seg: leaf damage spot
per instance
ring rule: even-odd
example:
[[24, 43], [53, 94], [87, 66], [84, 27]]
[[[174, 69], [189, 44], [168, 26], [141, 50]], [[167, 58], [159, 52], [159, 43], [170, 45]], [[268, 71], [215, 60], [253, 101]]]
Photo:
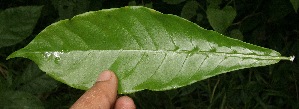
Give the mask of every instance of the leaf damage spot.
[[293, 62], [295, 58], [294, 54], [293, 56], [290, 56], [290, 61]]

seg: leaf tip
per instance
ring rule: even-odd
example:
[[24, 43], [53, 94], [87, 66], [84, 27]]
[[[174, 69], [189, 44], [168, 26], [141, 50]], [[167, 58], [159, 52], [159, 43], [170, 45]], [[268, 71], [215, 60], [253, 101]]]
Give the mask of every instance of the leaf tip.
[[14, 53], [11, 54], [5, 59], [8, 60], [15, 57], [16, 56], [13, 56]]
[[7, 60], [12, 59], [10, 58], [21, 57], [27, 58], [23, 56], [21, 52], [21, 55], [19, 51], [20, 50], [16, 51], [10, 54], [6, 59]]

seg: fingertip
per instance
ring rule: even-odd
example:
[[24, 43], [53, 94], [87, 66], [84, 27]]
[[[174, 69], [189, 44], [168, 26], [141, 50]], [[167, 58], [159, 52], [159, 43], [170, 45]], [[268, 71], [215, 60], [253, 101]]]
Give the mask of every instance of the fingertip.
[[77, 109], [92, 108], [111, 108], [111, 107], [115, 102], [117, 95], [117, 89], [118, 81], [116, 76], [113, 72], [109, 70], [105, 70], [100, 74], [99, 75], [97, 79], [95, 84], [79, 98], [71, 108]]
[[97, 79], [97, 82], [101, 82], [110, 80], [111, 79], [116, 79], [117, 80], [116, 76], [114, 72], [109, 70], [106, 70], [101, 73], [99, 75]]
[[119, 98], [118, 98], [115, 104], [115, 109], [136, 109], [136, 106], [132, 98], [131, 98], [127, 96], [123, 96]]
[[102, 95], [103, 96], [107, 96], [103, 98], [101, 98], [102, 100], [106, 98], [108, 98], [108, 101], [110, 101], [110, 103], [114, 103], [114, 102], [116, 99], [117, 94], [118, 80], [114, 72], [109, 70], [105, 70], [100, 73], [96, 83], [94, 85], [90, 90], [91, 92], [92, 90], [95, 91], [97, 93]]

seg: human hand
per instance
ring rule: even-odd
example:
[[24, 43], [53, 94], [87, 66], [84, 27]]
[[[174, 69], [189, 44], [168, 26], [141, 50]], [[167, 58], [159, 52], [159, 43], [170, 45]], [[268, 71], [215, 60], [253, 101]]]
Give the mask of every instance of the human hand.
[[96, 83], [87, 91], [75, 102], [71, 108], [72, 109], [109, 109], [113, 108], [118, 109], [135, 109], [136, 107], [133, 100], [129, 97], [127, 96], [123, 96], [119, 98], [117, 98], [117, 89], [118, 81], [116, 75], [111, 71], [110, 71], [106, 70], [108, 71], [103, 71], [99, 76]]

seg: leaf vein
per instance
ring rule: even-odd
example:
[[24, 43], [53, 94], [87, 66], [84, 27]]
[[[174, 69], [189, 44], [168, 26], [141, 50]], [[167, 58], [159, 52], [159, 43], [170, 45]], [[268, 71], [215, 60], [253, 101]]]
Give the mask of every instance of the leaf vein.
[[165, 24], [164, 26], [162, 22], [161, 24], [162, 21], [157, 19], [156, 17], [155, 19], [157, 23], [156, 25], [159, 25], [157, 24], [162, 25], [160, 27], [162, 28], [159, 30], [164, 30], [167, 37], [168, 35], [171, 40], [171, 42], [175, 47], [179, 47], [177, 49], [181, 48], [178, 46], [177, 45], [174, 40], [174, 39], [173, 35], [169, 34], [169, 30], [168, 32], [165, 26]]
[[[89, 46], [85, 40], [84, 41], [82, 37], [79, 36], [81, 35], [77, 35], [79, 34], [74, 31], [69, 28], [71, 27], [65, 27], [66, 29], [65, 28], [66, 31], [64, 32], [68, 31], [74, 34], [76, 37], [72, 39], [78, 39], [83, 43], [83, 45], [87, 46], [88, 49], [89, 47]], [[60, 36], [63, 37], [65, 36]], [[78, 32], [78, 31], [77, 30], [77, 32]], [[76, 41], [77, 41], [78, 40], [76, 40]]]
[[133, 40], [135, 40], [139, 48], [140, 47], [142, 49], [144, 48], [142, 47], [140, 42], [136, 37], [129, 29], [130, 28], [126, 28], [123, 24], [123, 23], [118, 20], [114, 20], [119, 23], [116, 23], [120, 25], [118, 26], [121, 26], [121, 30], [122, 29], [128, 33], [129, 35], [127, 36], [131, 36]]
[[[181, 69], [177, 72], [179, 73], [176, 73], [174, 77], [178, 77], [176, 76], [179, 75], [182, 71], [185, 65], [186, 65], [186, 61], [187, 61], [191, 54], [187, 54], [185, 57], [185, 58], [181, 66]], [[171, 82], [171, 81], [170, 80], [170, 82]]]
[[161, 62], [161, 63], [154, 72], [147, 80], [146, 83], [147, 81], [152, 79], [153, 75], [155, 75], [160, 68], [163, 64], [164, 63], [167, 56], [167, 54], [165, 54]]
[[[143, 53], [140, 57], [138, 61], [134, 66], [129, 72], [127, 75], [129, 75], [127, 76], [125, 76], [119, 79], [124, 79], [129, 77], [129, 76], [133, 76], [132, 72], [133, 74], [135, 70], [140, 63], [141, 62], [143, 61], [141, 61], [143, 57], [144, 57], [146, 53], [144, 51]], [[137, 71], [136, 73], [138, 73]]]
[[152, 35], [148, 33], [150, 32], [149, 31], [144, 25], [144, 23], [143, 25], [141, 21], [143, 21], [143, 19], [140, 20], [138, 17], [134, 16], [137, 22], [139, 22], [140, 25], [141, 23], [140, 27], [141, 25], [143, 29], [144, 27], [146, 34], [150, 37], [148, 38], [152, 40], [151, 41], [154, 46], [156, 50], [158, 50], [158, 46], [156, 42], [154, 40]]

